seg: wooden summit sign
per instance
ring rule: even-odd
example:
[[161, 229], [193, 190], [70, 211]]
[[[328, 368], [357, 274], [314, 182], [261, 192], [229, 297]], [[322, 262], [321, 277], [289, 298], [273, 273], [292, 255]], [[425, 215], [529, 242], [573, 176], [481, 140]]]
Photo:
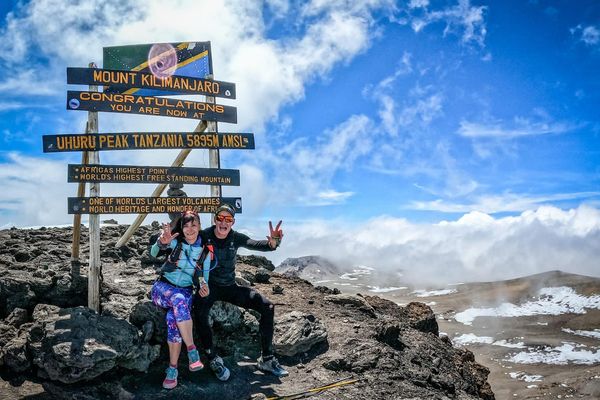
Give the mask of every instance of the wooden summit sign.
[[172, 149], [176, 148], [183, 149], [255, 149], [253, 133], [225, 133], [209, 132], [197, 133], [167, 132], [129, 132], [127, 133], [72, 134], [52, 135], [43, 135], [43, 152], [52, 152], [87, 151], [114, 150], [153, 149]]
[[191, 184], [215, 185], [240, 186], [240, 177], [239, 170], [211, 168], [173, 167], [151, 166], [111, 165], [94, 165], [68, 164], [68, 182], [98, 182], [121, 183], [161, 183], [170, 184], [174, 183]]
[[128, 113], [193, 119], [237, 123], [237, 109], [234, 107], [217, 104], [170, 98], [149, 96], [140, 96], [128, 94], [81, 91], [67, 91], [67, 109], [71, 110]]
[[161, 78], [151, 73], [146, 73], [134, 71], [126, 71], [105, 69], [83, 68], [69, 67], [67, 70], [67, 84], [74, 84], [102, 85], [111, 87], [111, 92], [118, 88], [125, 89], [133, 88], [156, 89], [174, 93], [168, 94], [196, 94], [235, 99], [236, 95], [235, 84], [227, 82], [185, 76], [173, 75]]
[[[139, 215], [114, 246], [122, 247], [141, 224], [148, 213], [174, 213], [191, 206], [204, 213], [213, 213], [225, 201], [241, 211], [241, 198], [221, 198], [221, 185], [240, 186], [240, 174], [238, 170], [220, 169], [219, 152], [221, 148], [254, 149], [253, 134], [218, 134], [217, 121], [237, 124], [237, 108], [216, 104], [215, 97], [236, 99], [235, 84], [212, 80], [213, 75], [210, 42], [180, 42], [110, 47], [103, 48], [103, 68], [99, 69], [94, 62], [87, 68], [67, 68], [67, 84], [89, 84], [89, 91], [67, 91], [67, 110], [89, 111], [84, 135], [44, 135], [44, 152], [82, 151], [82, 163], [68, 165], [68, 182], [79, 182], [77, 197], [68, 198], [68, 212], [74, 215], [72, 261], [79, 260], [79, 228], [82, 214], [89, 214], [89, 232], [88, 307], [100, 313], [100, 293], [101, 271], [99, 214], [117, 214], [134, 213]], [[98, 133], [98, 112], [111, 112], [195, 119], [198, 123], [194, 132]], [[98, 150], [147, 149], [165, 149], [182, 148], [170, 167], [115, 165], [100, 165]], [[99, 197], [99, 182], [120, 183], [158, 183], [151, 197]], [[212, 197], [160, 197], [167, 184], [210, 184]], [[208, 148], [210, 168], [188, 168], [180, 167], [193, 148]], [[171, 96], [181, 94], [206, 95], [206, 103], [177, 98], [156, 96]], [[91, 182], [89, 197], [84, 197], [86, 182]], [[103, 85], [103, 92], [98, 92], [98, 85]]]
[[225, 203], [231, 205], [238, 213], [242, 213], [242, 207], [241, 198], [197, 197], [68, 197], [68, 214], [101, 214], [162, 213], [180, 212], [187, 208], [192, 207], [201, 213], [214, 213], [220, 205]]

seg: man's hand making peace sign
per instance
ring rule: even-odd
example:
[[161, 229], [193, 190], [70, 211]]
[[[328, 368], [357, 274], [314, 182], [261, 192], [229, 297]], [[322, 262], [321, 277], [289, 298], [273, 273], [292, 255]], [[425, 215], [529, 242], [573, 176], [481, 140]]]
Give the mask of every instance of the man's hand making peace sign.
[[280, 220], [274, 229], [271, 221], [269, 221], [269, 226], [270, 234], [267, 238], [269, 243], [269, 245], [272, 249], [276, 249], [279, 245], [283, 237], [283, 232], [280, 228], [282, 221]]

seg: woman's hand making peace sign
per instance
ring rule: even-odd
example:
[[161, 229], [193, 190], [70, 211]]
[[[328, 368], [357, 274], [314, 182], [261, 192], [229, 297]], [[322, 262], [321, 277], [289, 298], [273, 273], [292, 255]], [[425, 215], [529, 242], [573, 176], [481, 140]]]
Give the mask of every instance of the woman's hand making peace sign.
[[173, 235], [171, 231], [171, 227], [170, 223], [163, 223], [163, 227], [161, 230], [161, 234], [159, 238], [160, 243], [164, 245], [168, 245], [171, 241], [179, 235], [179, 233], [174, 233]]

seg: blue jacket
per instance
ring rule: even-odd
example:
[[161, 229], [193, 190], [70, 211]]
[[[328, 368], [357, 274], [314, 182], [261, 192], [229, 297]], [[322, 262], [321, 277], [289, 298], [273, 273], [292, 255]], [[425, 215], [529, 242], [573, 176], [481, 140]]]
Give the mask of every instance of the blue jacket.
[[[177, 264], [177, 268], [172, 272], [164, 272], [163, 275], [168, 281], [177, 286], [182, 287], [191, 287], [194, 283], [194, 275], [196, 271], [196, 264], [203, 250], [202, 242], [199, 236], [195, 243], [190, 245], [186, 241], [182, 241], [180, 256]], [[211, 256], [207, 256], [204, 261], [202, 268], [203, 272], [204, 280], [208, 282], [211, 260]], [[159, 253], [160, 248], [157, 240], [151, 248], [151, 254], [154, 258]], [[172, 249], [176, 249], [178, 243], [178, 239], [173, 239], [168, 246]]]

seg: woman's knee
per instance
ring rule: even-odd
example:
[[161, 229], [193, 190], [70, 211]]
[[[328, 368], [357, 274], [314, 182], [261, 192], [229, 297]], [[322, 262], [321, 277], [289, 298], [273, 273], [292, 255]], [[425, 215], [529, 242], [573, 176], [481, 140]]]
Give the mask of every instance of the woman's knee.
[[169, 310], [166, 315], [167, 335], [167, 341], [171, 343], [181, 343], [182, 339], [179, 330], [177, 326], [177, 321], [173, 312]]
[[175, 317], [178, 322], [186, 321], [191, 319], [191, 313], [190, 304], [187, 298], [179, 293], [171, 298], [172, 309]]

